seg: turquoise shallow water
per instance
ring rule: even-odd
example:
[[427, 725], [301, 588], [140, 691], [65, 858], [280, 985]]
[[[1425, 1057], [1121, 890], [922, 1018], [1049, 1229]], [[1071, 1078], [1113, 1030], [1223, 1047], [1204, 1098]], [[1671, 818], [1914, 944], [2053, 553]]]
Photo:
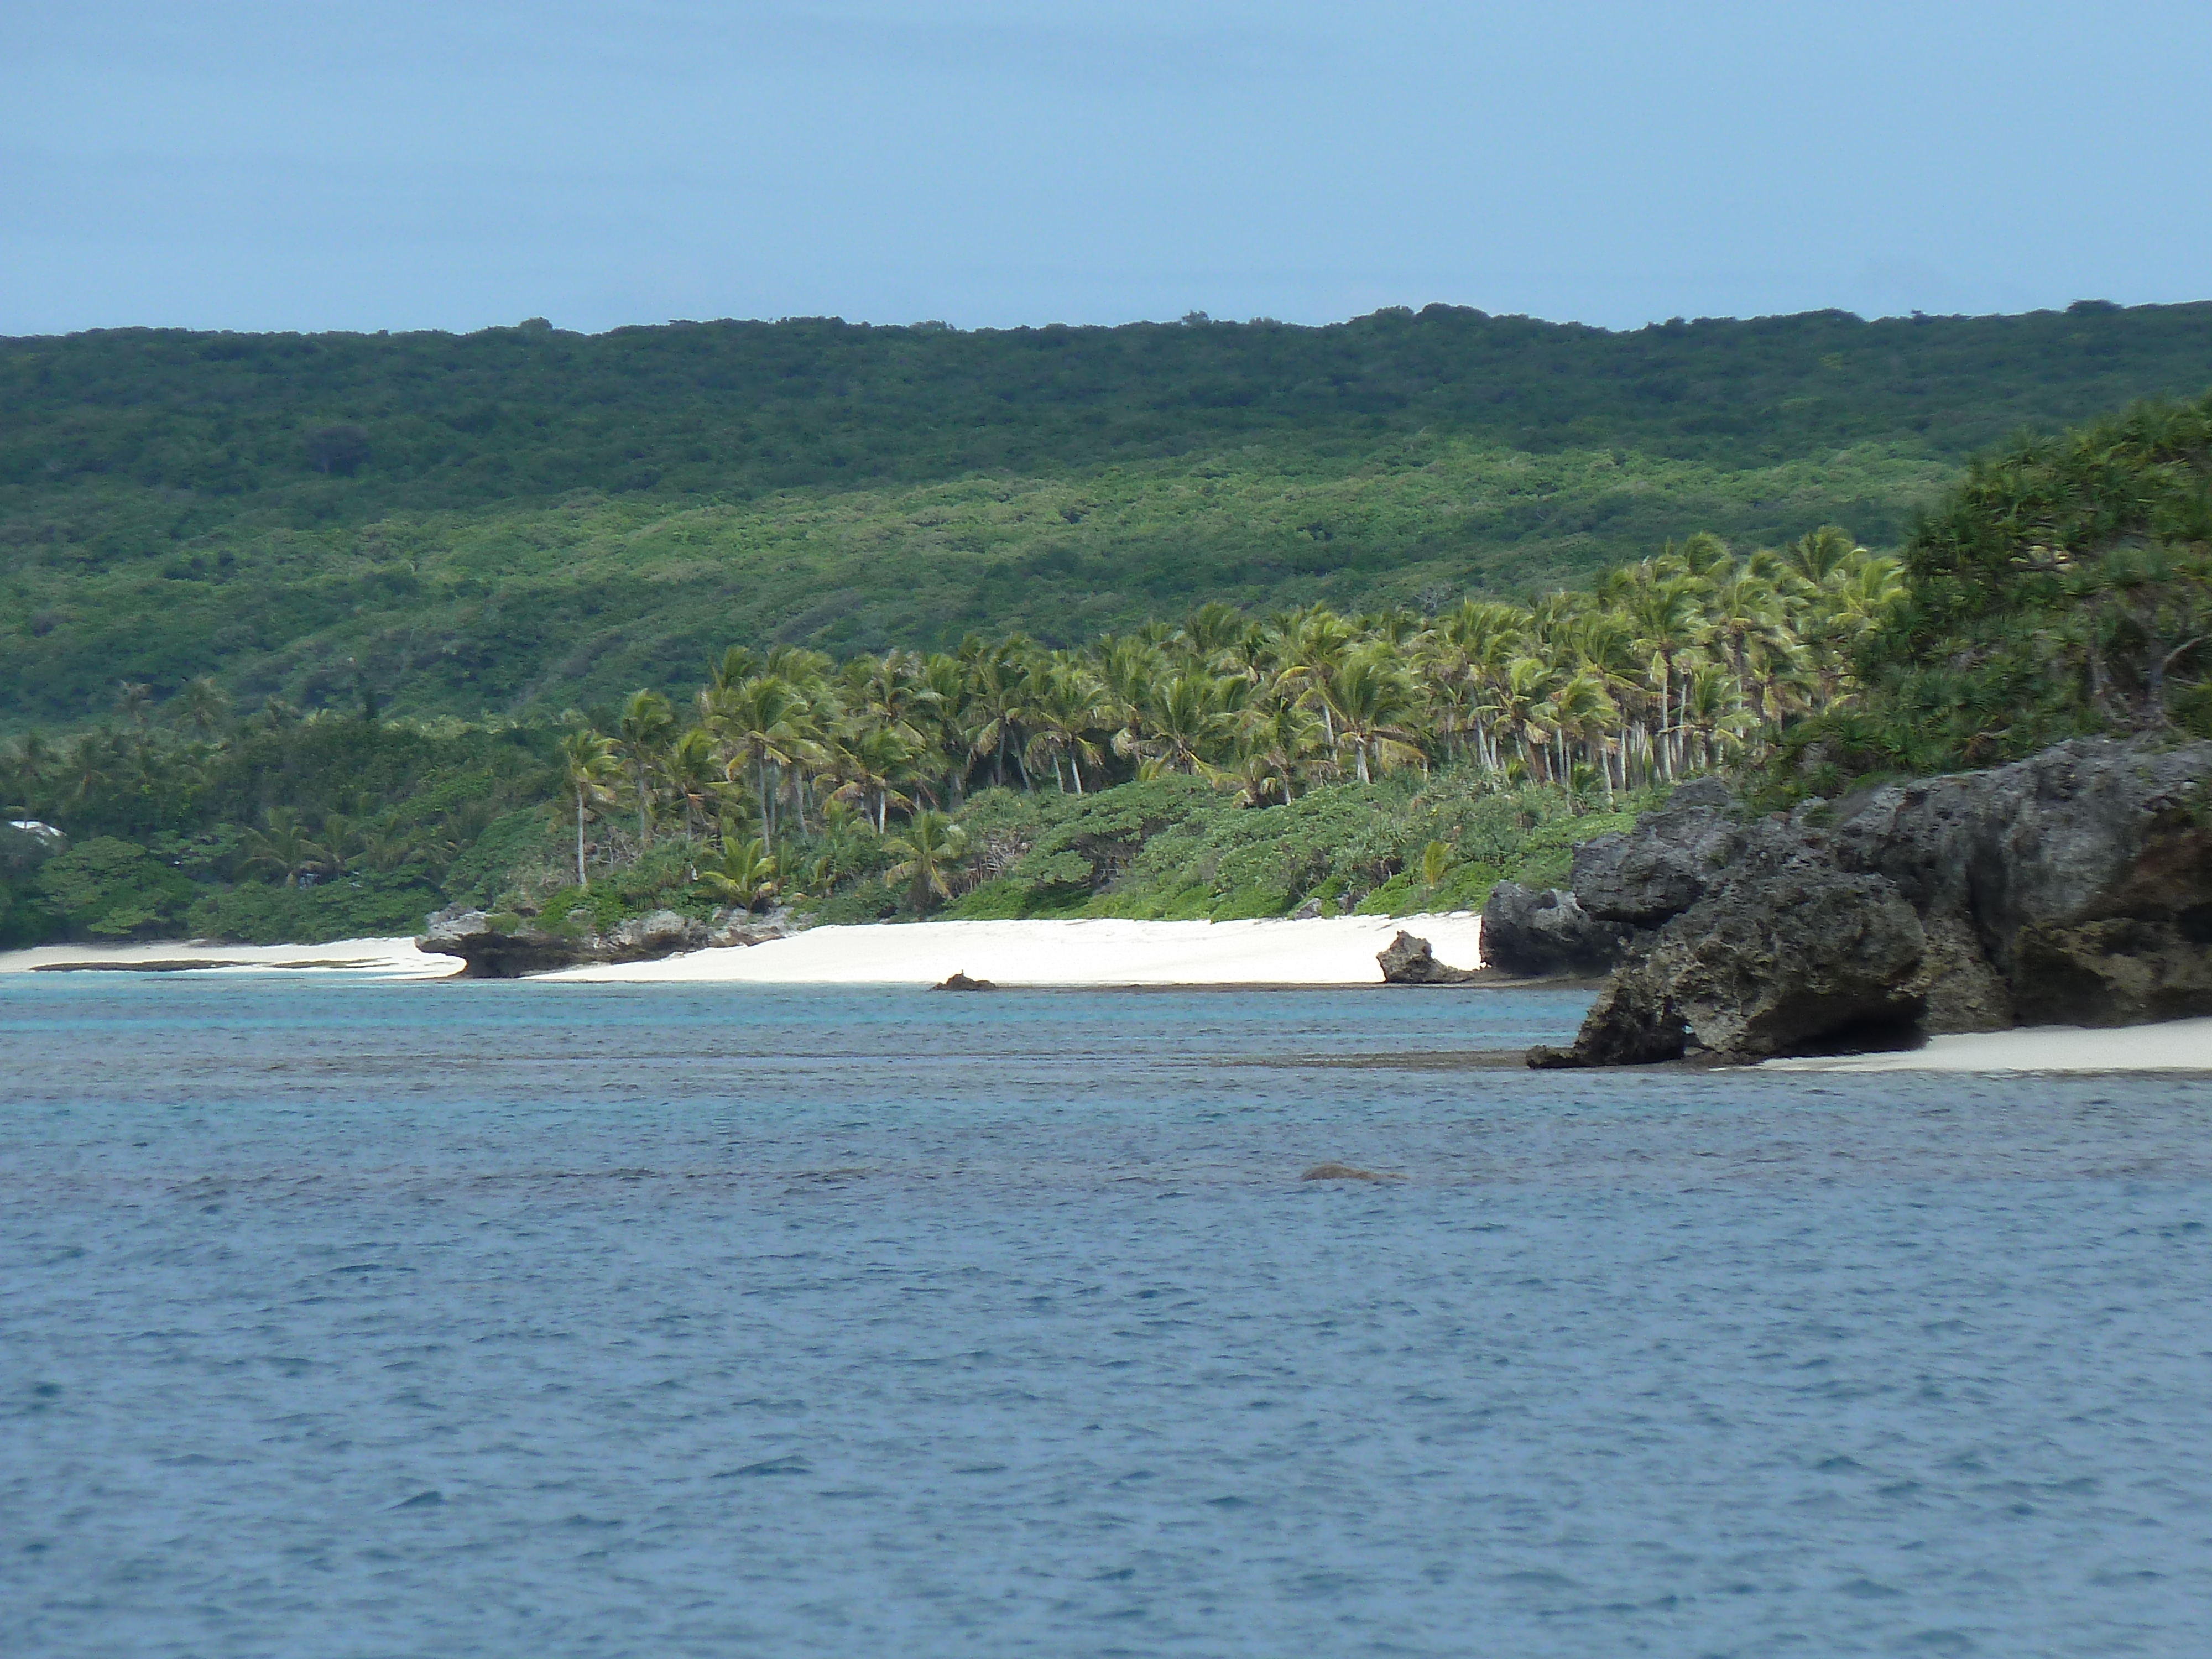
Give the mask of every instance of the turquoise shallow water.
[[[1452, 1053], [1564, 1036], [1579, 1000], [1535, 993], [1036, 994], [344, 982], [344, 977], [69, 975], [0, 981], [0, 1641], [6, 1655], [1333, 1655], [2203, 1654], [2212, 1643], [2212, 1090], [2199, 1081], [1539, 1073], [1455, 1066]], [[1404, 1174], [1387, 1187], [1299, 1183], [1324, 1158]]]

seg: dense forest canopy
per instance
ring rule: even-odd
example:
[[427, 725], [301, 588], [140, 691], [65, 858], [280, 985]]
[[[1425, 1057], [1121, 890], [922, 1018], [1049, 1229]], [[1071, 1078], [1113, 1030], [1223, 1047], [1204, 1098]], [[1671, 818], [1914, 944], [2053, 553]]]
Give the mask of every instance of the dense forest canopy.
[[166, 695], [211, 673], [236, 697], [342, 706], [364, 675], [392, 708], [421, 714], [548, 712], [646, 684], [678, 692], [720, 641], [744, 636], [848, 653], [948, 646], [969, 631], [1017, 628], [1059, 646], [1213, 598], [1264, 610], [1304, 604], [1442, 605], [1462, 593], [1518, 597], [1637, 556], [1695, 526], [1742, 544], [1778, 544], [1827, 521], [1891, 545], [1971, 449], [2153, 392], [2196, 393], [2212, 382], [2212, 305], [2122, 308], [2092, 302], [2033, 316], [1863, 320], [1839, 313], [1612, 331], [1434, 306], [1318, 328], [1206, 322], [968, 332], [812, 319], [674, 325], [579, 337], [536, 323], [471, 334], [258, 336], [134, 330], [0, 343], [0, 728], [84, 723], [129, 679]]

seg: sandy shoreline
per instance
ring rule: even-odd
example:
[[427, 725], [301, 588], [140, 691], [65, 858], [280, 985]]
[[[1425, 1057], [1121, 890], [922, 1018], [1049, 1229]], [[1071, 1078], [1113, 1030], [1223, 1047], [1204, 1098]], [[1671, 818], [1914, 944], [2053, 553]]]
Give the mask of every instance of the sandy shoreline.
[[[933, 986], [958, 971], [1005, 988], [1093, 988], [1115, 987], [1344, 987], [1382, 984], [1376, 955], [1402, 927], [1430, 940], [1440, 962], [1469, 968], [1479, 964], [1480, 916], [1471, 912], [1399, 918], [1354, 917], [1224, 922], [1120, 921], [969, 921], [823, 927], [756, 946], [708, 950], [641, 963], [581, 967], [533, 977], [546, 982]], [[457, 958], [420, 952], [411, 938], [349, 939], [316, 945], [253, 946], [169, 941], [133, 945], [55, 945], [0, 954], [0, 972], [348, 970], [386, 978], [444, 978], [459, 970]]]
[[1853, 1073], [1920, 1072], [1989, 1073], [2039, 1073], [2212, 1072], [2212, 1018], [2195, 1018], [2143, 1026], [2113, 1028], [2039, 1027], [1991, 1033], [1936, 1036], [1917, 1050], [1846, 1056], [1769, 1060], [1759, 1070]]
[[1478, 966], [1480, 921], [1474, 912], [1397, 918], [1352, 917], [1220, 922], [1119, 921], [946, 921], [932, 924], [823, 927], [750, 948], [701, 951], [650, 963], [571, 969], [544, 976], [550, 981], [594, 982], [935, 985], [957, 972], [1005, 988], [1101, 988], [1112, 987], [1355, 986], [1382, 983], [1376, 957], [1401, 929], [1430, 940], [1438, 961], [1455, 966]]
[[0, 953], [0, 974], [103, 969], [119, 974], [128, 970], [225, 972], [281, 970], [301, 971], [339, 970], [370, 974], [380, 978], [431, 979], [448, 977], [461, 966], [456, 959], [422, 953], [411, 937], [344, 939], [319, 945], [253, 945], [175, 941], [128, 945], [63, 945]]
[[[819, 928], [761, 945], [705, 951], [654, 962], [572, 969], [538, 977], [539, 983], [931, 987], [958, 971], [1006, 988], [1353, 988], [1382, 984], [1376, 956], [1401, 928], [1430, 940], [1439, 961], [1459, 967], [1480, 965], [1480, 915], [1456, 913], [1397, 918], [1351, 917], [1206, 923], [1117, 921], [965, 921]], [[2212, 1018], [2118, 1029], [2043, 1028], [1934, 1038], [1915, 1051], [1766, 1061], [1760, 1071], [1803, 1073], [2212, 1073]], [[457, 959], [420, 952], [411, 938], [379, 938], [306, 945], [253, 946], [170, 941], [148, 944], [58, 945], [0, 953], [0, 973], [337, 972], [383, 980], [444, 980], [459, 972]]]

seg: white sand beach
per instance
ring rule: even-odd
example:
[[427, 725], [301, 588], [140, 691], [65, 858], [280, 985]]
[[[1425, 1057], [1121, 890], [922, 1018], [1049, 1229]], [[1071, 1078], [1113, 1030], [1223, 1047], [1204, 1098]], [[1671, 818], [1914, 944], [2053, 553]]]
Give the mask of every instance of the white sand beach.
[[957, 972], [1005, 988], [1283, 986], [1354, 986], [1382, 983], [1376, 956], [1401, 929], [1429, 940], [1440, 963], [1469, 969], [1480, 963], [1480, 915], [1468, 912], [1395, 918], [1354, 917], [1209, 922], [1105, 920], [986, 921], [823, 927], [753, 947], [705, 951], [653, 962], [574, 969], [544, 976], [551, 981], [935, 985]]
[[417, 949], [412, 938], [349, 939], [322, 944], [261, 946], [199, 942], [165, 941], [129, 945], [63, 945], [0, 953], [0, 974], [76, 969], [194, 970], [211, 972], [344, 970], [388, 978], [423, 979], [448, 977], [462, 965], [453, 957], [427, 955]]
[[2212, 1018], [2194, 1018], [2142, 1026], [2103, 1029], [2045, 1027], [1982, 1034], [1936, 1036], [1917, 1050], [1849, 1056], [1778, 1060], [1765, 1062], [1762, 1070], [1825, 1073], [1935, 1072], [1988, 1073], [2008, 1073], [2212, 1072]]
[[[1099, 920], [982, 921], [823, 927], [762, 945], [703, 951], [653, 962], [573, 969], [537, 977], [543, 983], [934, 986], [957, 971], [1003, 988], [1344, 987], [1380, 984], [1376, 955], [1401, 929], [1429, 939], [1440, 962], [1462, 967], [1480, 966], [1480, 917], [1471, 912], [1395, 918], [1356, 917], [1222, 922]], [[1768, 1060], [1759, 1070], [1801, 1073], [1942, 1072], [1963, 1073], [2212, 1072], [2212, 1018], [2118, 1029], [2052, 1027], [1934, 1038], [1915, 1051]], [[459, 973], [458, 959], [421, 952], [411, 938], [374, 938], [307, 945], [258, 946], [190, 942], [55, 945], [0, 953], [0, 974], [71, 969], [196, 969], [208, 973], [343, 972], [383, 979], [437, 980]]]

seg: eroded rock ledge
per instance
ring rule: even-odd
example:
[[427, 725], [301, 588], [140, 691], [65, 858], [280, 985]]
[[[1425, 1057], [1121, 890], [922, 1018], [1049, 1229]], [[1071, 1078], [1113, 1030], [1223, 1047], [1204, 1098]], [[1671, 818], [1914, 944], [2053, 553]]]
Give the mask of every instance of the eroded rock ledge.
[[1572, 896], [1586, 917], [1631, 929], [1626, 959], [1607, 977], [1571, 1050], [1532, 1050], [1531, 1065], [1589, 1066], [1666, 1060], [1701, 1050], [1718, 1060], [1745, 1062], [1784, 1054], [1907, 1047], [1924, 1035], [1999, 1030], [2020, 1024], [2119, 1025], [2212, 1013], [2212, 743], [2162, 746], [2083, 738], [2002, 768], [1884, 787], [1836, 805], [1812, 801], [1791, 814], [1747, 820], [1720, 784], [1704, 780], [1677, 791], [1667, 809], [1576, 850]]
[[668, 909], [628, 920], [605, 933], [572, 933], [542, 928], [516, 915], [453, 908], [430, 915], [417, 947], [425, 952], [458, 957], [465, 962], [462, 977], [513, 978], [579, 965], [652, 960], [701, 949], [757, 944], [799, 931], [788, 911], [779, 909], [758, 919], [741, 914], [708, 924]]

